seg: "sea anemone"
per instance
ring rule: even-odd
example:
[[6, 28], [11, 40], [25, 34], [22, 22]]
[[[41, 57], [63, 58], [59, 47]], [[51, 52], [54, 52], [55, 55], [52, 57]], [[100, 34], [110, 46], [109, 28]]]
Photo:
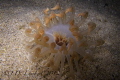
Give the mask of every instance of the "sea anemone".
[[[30, 22], [30, 27], [25, 30], [25, 34], [28, 36], [33, 38], [33, 40], [29, 42], [27, 42], [27, 44], [26, 48], [29, 53], [29, 60], [35, 63], [40, 62], [43, 67], [49, 68], [50, 71], [59, 71], [60, 74], [59, 74], [61, 77], [64, 67], [65, 69], [65, 65], [68, 65], [69, 67], [69, 76], [73, 78], [74, 78], [75, 75], [79, 75], [80, 73], [79, 66], [79, 62], [83, 63], [86, 59], [90, 59], [89, 60], [92, 58], [90, 53], [88, 51], [92, 43], [92, 46], [99, 46], [103, 44], [104, 44], [104, 40], [100, 39], [92, 42], [91, 44], [87, 39], [86, 36], [90, 35], [92, 31], [96, 28], [96, 24], [93, 22], [88, 22], [88, 27], [86, 31], [80, 31], [80, 27], [85, 21], [88, 16], [88, 12], [83, 12], [77, 15], [77, 17], [80, 17], [80, 22], [76, 23], [75, 24], [74, 17], [76, 16], [74, 7], [67, 8], [66, 10], [62, 10], [60, 6], [61, 5], [56, 5], [56, 6], [52, 8], [48, 8], [44, 10], [43, 9], [44, 16], [44, 20], [42, 23], [41, 21], [37, 16], [34, 21]], [[59, 12], [60, 11], [62, 12]]]

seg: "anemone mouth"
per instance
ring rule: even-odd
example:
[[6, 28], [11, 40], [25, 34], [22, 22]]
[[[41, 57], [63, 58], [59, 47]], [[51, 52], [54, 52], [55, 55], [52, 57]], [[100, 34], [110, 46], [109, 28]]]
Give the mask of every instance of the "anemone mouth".
[[67, 47], [68, 43], [68, 40], [65, 35], [64, 37], [63, 35], [59, 33], [56, 33], [54, 34], [55, 38], [55, 42], [58, 46], [62, 46], [64, 43]]

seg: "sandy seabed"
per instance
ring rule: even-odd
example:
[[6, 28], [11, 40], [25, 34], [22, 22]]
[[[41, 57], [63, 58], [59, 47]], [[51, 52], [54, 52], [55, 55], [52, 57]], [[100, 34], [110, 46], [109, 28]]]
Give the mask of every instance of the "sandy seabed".
[[[91, 21], [95, 22], [97, 24], [97, 28], [101, 30], [95, 34], [94, 34], [90, 36], [95, 38], [100, 37], [105, 40], [105, 44], [99, 47], [94, 50], [94, 57], [95, 61], [92, 62], [86, 61], [81, 71], [82, 75], [77, 79], [74, 80], [119, 80], [120, 78], [120, 40], [119, 36], [120, 32], [119, 33], [120, 27], [120, 19], [119, 12], [118, 12], [120, 8], [118, 5], [117, 7], [117, 1], [116, 3], [111, 0], [106, 1], [98, 0], [99, 1], [91, 0], [78, 0], [80, 1], [74, 0], [75, 1], [69, 0], [60, 0], [62, 1], [56, 0], [7, 0], [9, 1], [5, 0], [4, 1], [0, 1], [0, 80], [55, 80], [53, 79], [57, 80], [59, 79], [55, 79], [55, 75], [58, 75], [51, 72], [51, 73], [46, 71], [41, 73], [37, 73], [36, 71], [37, 71], [35, 64], [31, 63], [27, 58], [27, 53], [25, 49], [25, 40], [27, 40], [24, 32], [25, 28], [29, 27], [29, 23], [35, 19], [35, 17], [38, 17], [42, 19], [43, 13], [42, 14], [43, 9], [47, 8], [48, 7], [52, 7], [57, 3], [59, 2], [61, 4], [62, 8], [66, 8], [70, 6], [74, 6], [76, 10], [76, 14], [80, 13], [81, 12], [87, 11], [89, 12], [89, 16], [86, 22]], [[79, 20], [76, 16], [75, 20], [79, 22]], [[82, 26], [83, 28], [87, 25], [86, 24]], [[63, 78], [62, 78], [61, 80], [68, 80]]]

